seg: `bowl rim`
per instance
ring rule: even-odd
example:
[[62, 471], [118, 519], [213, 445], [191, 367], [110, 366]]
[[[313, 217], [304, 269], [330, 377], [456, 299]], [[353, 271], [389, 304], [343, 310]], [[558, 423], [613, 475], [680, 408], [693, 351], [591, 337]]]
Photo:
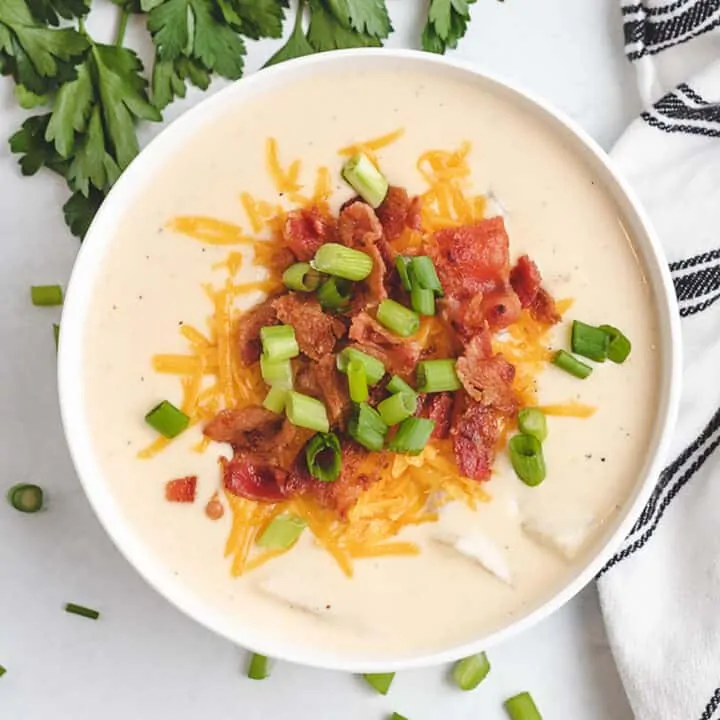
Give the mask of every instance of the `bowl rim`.
[[[624, 540], [651, 495], [668, 449], [679, 406], [681, 369], [680, 324], [672, 281], [659, 239], [637, 197], [599, 145], [575, 121], [526, 89], [462, 60], [412, 50], [363, 48], [311, 55], [266, 68], [232, 84], [195, 105], [159, 133], [123, 173], [95, 217], [78, 254], [67, 289], [58, 354], [58, 385], [62, 424], [75, 469], [96, 516], [116, 547], [148, 584], [189, 617], [236, 644], [263, 655], [315, 667], [354, 672], [381, 672], [439, 664], [479, 652], [519, 634], [555, 612], [591, 582]], [[388, 661], [367, 660], [367, 652], [360, 657], [313, 648], [311, 643], [286, 645], [268, 638], [255, 640], [243, 638], [226, 628], [221, 615], [196, 598], [190, 589], [161, 576], [162, 564], [154, 561], [121, 513], [108, 484], [94, 473], [90, 438], [86, 428], [81, 375], [78, 363], [81, 359], [85, 300], [95, 281], [98, 261], [104, 256], [111, 234], [102, 237], [102, 229], [114, 205], [126, 203], [136, 180], [143, 181], [167, 156], [164, 147], [175, 137], [191, 134], [218, 114], [219, 110], [237, 94], [260, 89], [273, 78], [278, 80], [313, 67], [319, 68], [369, 56], [418, 66], [441, 66], [478, 78], [530, 104], [563, 133], [574, 138], [608, 178], [608, 189], [634, 225], [633, 239], [642, 247], [644, 269], [650, 274], [660, 334], [662, 372], [658, 415], [650, 448], [633, 497], [629, 497], [620, 520], [584, 566], [573, 574], [563, 587], [525, 615], [481, 637], [440, 650], [420, 651]]]

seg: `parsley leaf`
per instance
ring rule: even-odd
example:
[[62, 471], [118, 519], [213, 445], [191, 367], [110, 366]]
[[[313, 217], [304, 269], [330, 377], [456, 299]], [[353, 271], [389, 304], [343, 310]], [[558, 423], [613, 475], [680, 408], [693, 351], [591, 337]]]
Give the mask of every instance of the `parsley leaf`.
[[206, 90], [210, 83], [210, 74], [206, 67], [197, 61], [184, 56], [179, 56], [174, 61], [169, 61], [156, 59], [153, 70], [152, 83], [152, 103], [159, 109], [163, 109], [177, 97], [184, 98], [186, 94], [186, 83], [189, 82], [202, 90]]
[[65, 220], [73, 235], [83, 238], [86, 234], [92, 221], [104, 198], [104, 194], [97, 190], [93, 189], [87, 197], [78, 192], [74, 193], [63, 207]]
[[303, 3], [301, 2], [295, 19], [293, 29], [285, 44], [265, 63], [266, 67], [288, 60], [312, 54], [316, 51], [309, 42], [303, 30], [302, 24], [303, 16]]
[[327, 0], [309, 0], [311, 15], [307, 38], [311, 46], [318, 52], [348, 48], [381, 46], [381, 41], [376, 37], [350, 29], [344, 26], [326, 6]]
[[28, 176], [34, 175], [40, 168], [46, 167], [64, 176], [67, 169], [67, 161], [59, 155], [52, 144], [45, 139], [46, 130], [50, 120], [50, 114], [39, 116], [34, 116], [27, 119], [19, 130], [10, 138], [9, 142], [11, 151], [22, 156], [19, 162], [22, 174]]
[[217, 0], [224, 18], [233, 29], [249, 38], [257, 40], [264, 37], [277, 38], [281, 37], [284, 17], [284, 11], [289, 5], [288, 0]]
[[337, 20], [347, 28], [381, 39], [387, 38], [393, 29], [384, 0], [327, 0], [327, 5]]
[[422, 34], [422, 49], [442, 55], [448, 48], [452, 49], [456, 47], [459, 40], [465, 35], [470, 18], [470, 11], [469, 6], [477, 0], [431, 0], [428, 12], [428, 18]]
[[68, 20], [85, 16], [89, 12], [91, 0], [27, 0], [27, 4], [32, 15], [38, 22], [54, 26], [58, 25], [61, 17]]

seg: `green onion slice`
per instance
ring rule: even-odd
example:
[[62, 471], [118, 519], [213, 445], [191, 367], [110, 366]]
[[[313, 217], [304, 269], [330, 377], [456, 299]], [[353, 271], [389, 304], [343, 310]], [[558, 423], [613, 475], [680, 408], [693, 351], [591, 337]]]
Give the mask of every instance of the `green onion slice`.
[[548, 434], [546, 417], [542, 411], [537, 408], [523, 408], [518, 414], [517, 421], [520, 432], [535, 437], [541, 444], [546, 439]]
[[571, 340], [571, 348], [574, 353], [598, 362], [604, 362], [607, 358], [609, 342], [609, 335], [603, 330], [576, 320], [572, 323]]
[[59, 343], [60, 335], [60, 325], [56, 323], [53, 323], [52, 328], [53, 326], [53, 334], [55, 345], [56, 351], [57, 353]]
[[263, 407], [277, 414], [284, 413], [288, 390], [278, 385], [272, 385], [263, 402]]
[[456, 361], [453, 359], [439, 359], [419, 362], [416, 368], [417, 388], [418, 392], [423, 393], [451, 391], [459, 390], [462, 386], [455, 369]]
[[632, 346], [630, 341], [620, 330], [613, 326], [609, 325], [602, 325], [598, 328], [607, 334], [608, 338], [608, 347], [607, 356], [613, 363], [621, 364], [625, 361], [631, 352]]
[[527, 692], [523, 692], [505, 701], [504, 706], [510, 720], [542, 720], [542, 717], [531, 695]]
[[325, 406], [322, 402], [314, 398], [294, 391], [289, 391], [286, 400], [286, 414], [291, 423], [297, 426], [302, 427], [319, 432], [327, 433], [329, 429], [329, 423]]
[[266, 383], [270, 385], [276, 385], [285, 389], [291, 389], [293, 377], [291, 363], [289, 359], [279, 360], [270, 360], [264, 353], [260, 358], [261, 375]]
[[300, 292], [311, 292], [316, 290], [319, 286], [323, 276], [308, 263], [304, 262], [300, 262], [292, 265], [283, 272], [282, 279], [283, 283], [290, 289]]
[[546, 468], [541, 443], [536, 437], [526, 434], [517, 434], [510, 439], [508, 447], [511, 462], [516, 475], [527, 485], [533, 487], [542, 483], [546, 476]]
[[394, 711], [390, 718], [390, 720], [407, 720], [409, 719], [405, 716], [401, 715]]
[[352, 297], [351, 289], [353, 284], [350, 281], [332, 277], [321, 284], [317, 292], [317, 298], [322, 308], [326, 310], [342, 310], [347, 307]]
[[350, 361], [358, 361], [362, 363], [364, 367], [368, 385], [372, 386], [379, 382], [385, 374], [385, 368], [382, 362], [376, 358], [354, 348], [348, 347], [340, 352], [336, 358], [336, 363], [337, 369], [346, 374]]
[[47, 285], [43, 286], [31, 286], [31, 300], [33, 305], [38, 306], [58, 306], [63, 304], [63, 292], [60, 285]]
[[377, 321], [396, 334], [402, 337], [408, 337], [415, 334], [419, 330], [420, 324], [420, 319], [417, 313], [410, 309], [391, 299], [386, 299], [381, 302], [377, 310]]
[[409, 257], [398, 255], [395, 260], [395, 264], [404, 289], [409, 292], [412, 289], [412, 285], [409, 273], [410, 259]]
[[410, 265], [409, 272], [412, 285], [432, 291], [439, 296], [443, 296], [443, 289], [432, 260], [429, 256], [415, 256], [410, 261]]
[[267, 657], [262, 655], [253, 653], [250, 658], [247, 675], [249, 679], [258, 680], [263, 680], [270, 676], [269, 667], [269, 661]]
[[383, 695], [387, 694], [394, 679], [395, 673], [372, 673], [370, 674], [364, 674], [363, 676], [367, 683], [379, 693]]
[[285, 549], [289, 548], [296, 543], [308, 523], [302, 518], [298, 516], [286, 514], [281, 514], [274, 518], [267, 526], [259, 537], [257, 541], [258, 546], [270, 549]]
[[7, 672], [6, 668], [1, 665], [0, 666], [0, 677], [1, 677]]
[[364, 280], [370, 273], [373, 267], [373, 260], [367, 253], [336, 243], [326, 243], [318, 249], [311, 264], [317, 271], [349, 280], [354, 281]]
[[413, 392], [412, 394], [400, 392], [394, 394], [380, 402], [377, 407], [377, 410], [385, 424], [389, 426], [396, 425], [414, 414], [417, 408], [417, 395]]
[[348, 364], [347, 371], [349, 390], [349, 394], [352, 401], [357, 403], [364, 402], [368, 399], [369, 393], [365, 367], [361, 360], [353, 359]]
[[351, 157], [342, 168], [342, 176], [364, 201], [375, 209], [381, 205], [387, 194], [389, 186], [388, 181], [366, 154], [359, 153]]
[[95, 620], [98, 619], [100, 615], [99, 611], [72, 603], [67, 603], [64, 610], [68, 613], [78, 615], [86, 618]]
[[392, 394], [400, 392], [410, 394], [416, 394], [416, 392], [410, 385], [397, 375], [393, 375], [387, 385], [387, 390]]
[[260, 337], [263, 348], [263, 353], [268, 360], [273, 361], [288, 360], [299, 355], [299, 347], [295, 335], [294, 328], [289, 325], [279, 325], [275, 326], [267, 326], [260, 329]]
[[425, 418], [409, 417], [400, 424], [396, 433], [388, 445], [388, 449], [396, 453], [412, 455], [418, 455], [424, 448], [431, 436], [435, 426], [435, 421]]
[[318, 433], [307, 443], [305, 451], [307, 467], [312, 476], [323, 482], [333, 482], [340, 476], [342, 455], [339, 441], [335, 433]]
[[569, 353], [563, 350], [557, 351], [552, 360], [553, 364], [572, 375], [580, 379], [586, 379], [592, 372], [592, 367], [579, 360]]
[[167, 400], [163, 400], [145, 415], [145, 421], [155, 430], [166, 438], [171, 439], [177, 436], [185, 430], [189, 424], [189, 417], [183, 412]]
[[455, 664], [452, 671], [452, 676], [454, 681], [461, 690], [468, 691], [476, 688], [487, 676], [491, 670], [491, 666], [486, 654], [483, 652], [478, 654], [462, 659]]
[[421, 288], [418, 286], [413, 286], [410, 295], [412, 309], [420, 315], [425, 316], [434, 316], [436, 311], [435, 306], [435, 295], [432, 290]]
[[7, 499], [13, 508], [21, 512], [30, 514], [37, 512], [42, 509], [44, 494], [42, 488], [34, 484], [20, 483], [11, 487], [7, 493]]
[[386, 424], [382, 419], [378, 412], [366, 403], [360, 403], [355, 414], [350, 420], [348, 424], [348, 432], [355, 441], [369, 450], [374, 451], [380, 451], [383, 447], [388, 428]]

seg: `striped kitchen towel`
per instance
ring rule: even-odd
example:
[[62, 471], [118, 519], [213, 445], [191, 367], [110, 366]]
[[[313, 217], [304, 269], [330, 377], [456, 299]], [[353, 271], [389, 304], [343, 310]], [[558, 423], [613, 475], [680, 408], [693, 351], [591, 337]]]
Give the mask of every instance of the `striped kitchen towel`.
[[651, 498], [624, 544], [599, 575], [599, 593], [612, 649], [637, 720], [720, 720], [720, 191], [720, 0], [623, 0], [623, 16], [627, 55], [637, 70], [640, 93], [646, 109], [616, 144], [612, 155], [641, 198], [655, 223], [669, 260], [680, 309], [684, 355], [683, 392], [679, 421], [670, 457]]

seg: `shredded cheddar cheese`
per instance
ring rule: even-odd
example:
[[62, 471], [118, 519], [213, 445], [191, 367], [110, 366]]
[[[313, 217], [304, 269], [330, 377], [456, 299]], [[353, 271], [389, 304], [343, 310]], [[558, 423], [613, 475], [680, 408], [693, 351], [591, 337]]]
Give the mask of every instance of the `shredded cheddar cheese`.
[[355, 143], [344, 147], [339, 150], [338, 154], [344, 156], [351, 156], [362, 153], [367, 156], [377, 168], [379, 164], [377, 152], [392, 144], [401, 138], [405, 131], [403, 127], [396, 130], [377, 137]]

